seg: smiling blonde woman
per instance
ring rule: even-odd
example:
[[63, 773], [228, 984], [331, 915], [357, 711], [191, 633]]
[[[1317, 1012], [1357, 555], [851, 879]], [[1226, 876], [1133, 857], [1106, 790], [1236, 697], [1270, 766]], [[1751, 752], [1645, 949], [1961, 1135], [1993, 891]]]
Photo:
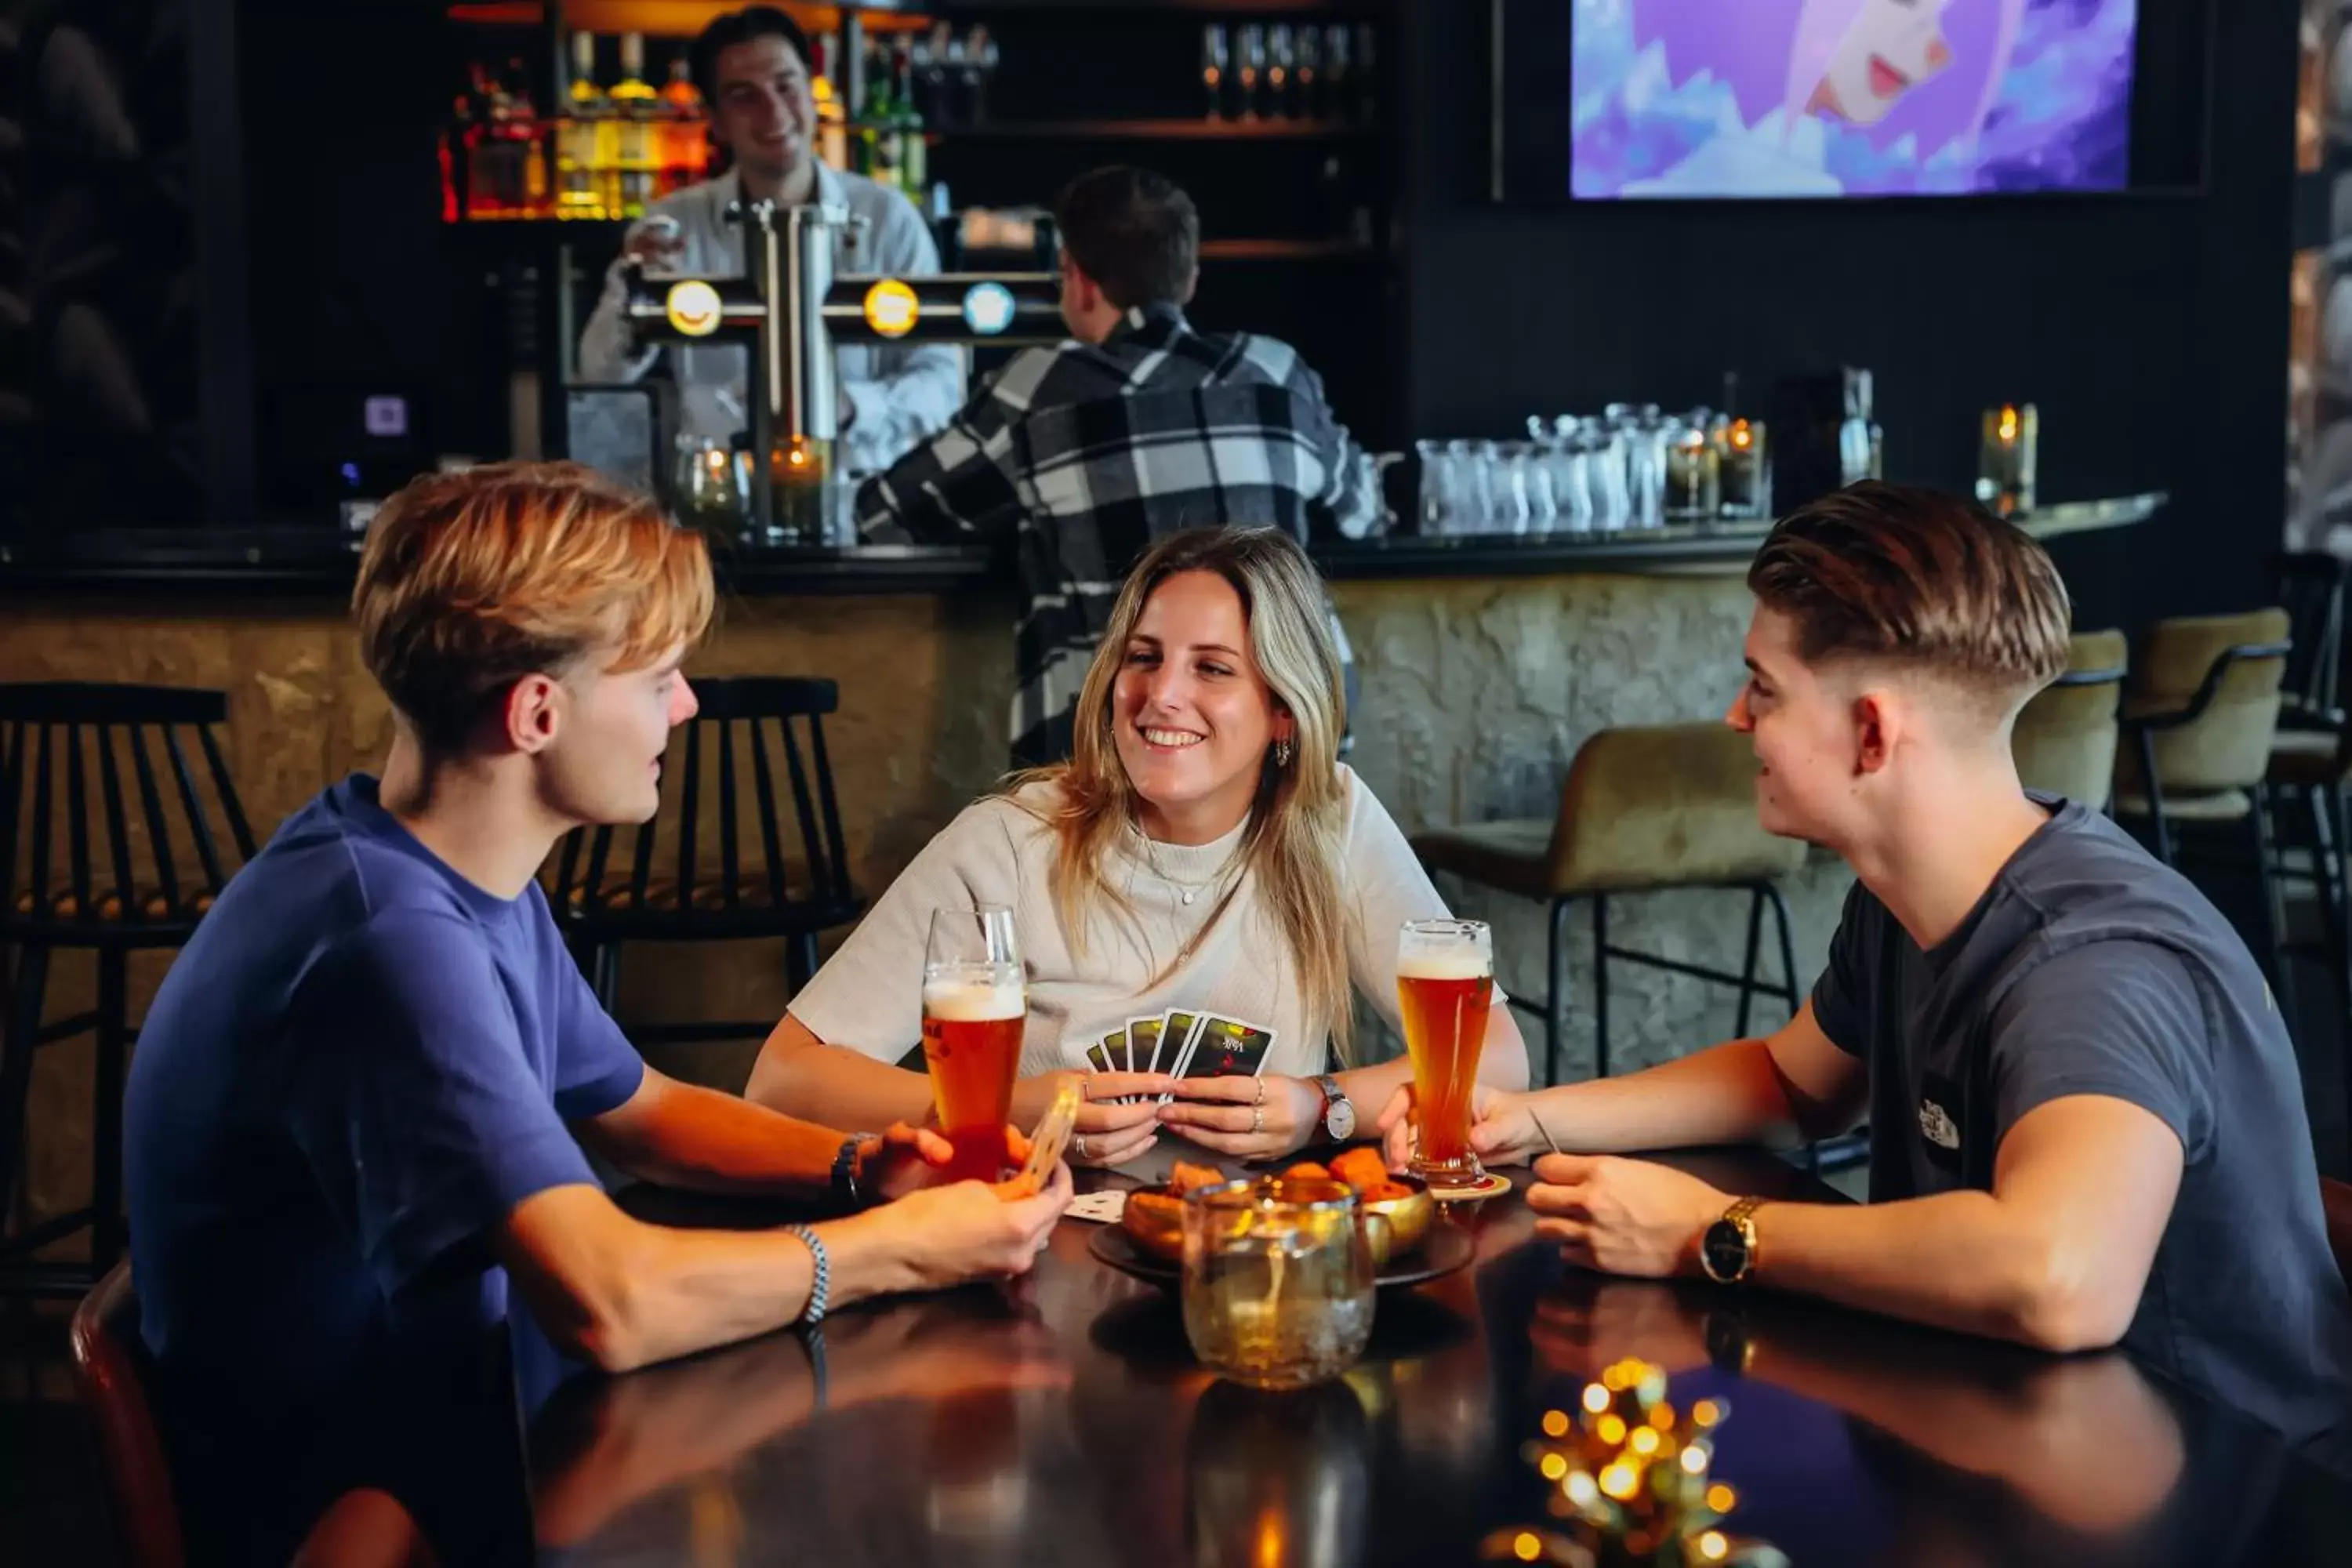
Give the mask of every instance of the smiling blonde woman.
[[[930, 1099], [926, 1078], [891, 1066], [918, 1045], [925, 929], [933, 909], [998, 903], [1014, 910], [1028, 963], [1028, 1022], [1013, 1119], [1024, 1126], [1041, 1113], [1060, 1074], [1086, 1068], [1085, 1047], [1135, 1019], [1179, 1009], [1254, 1023], [1276, 1035], [1260, 1074], [1181, 1080], [1120, 1071], [1091, 1075], [1072, 1153], [1081, 1163], [1126, 1165], [1153, 1152], [1164, 1130], [1227, 1157], [1278, 1156], [1318, 1136], [1348, 1139], [1410, 1074], [1403, 1060], [1349, 1068], [1351, 993], [1360, 992], [1395, 1027], [1397, 933], [1402, 923], [1448, 912], [1391, 817], [1338, 753], [1345, 714], [1340, 669], [1318, 577], [1295, 540], [1273, 531], [1199, 530], [1167, 538], [1140, 562], [1119, 595], [1080, 694], [1073, 760], [1026, 774], [966, 810], [921, 853], [791, 1007], [765, 1046], [746, 1093], [768, 1104], [862, 1126], [922, 1115]], [[1481, 1079], [1500, 1087], [1526, 1082], [1525, 1046], [1499, 993], [1488, 1021]]]

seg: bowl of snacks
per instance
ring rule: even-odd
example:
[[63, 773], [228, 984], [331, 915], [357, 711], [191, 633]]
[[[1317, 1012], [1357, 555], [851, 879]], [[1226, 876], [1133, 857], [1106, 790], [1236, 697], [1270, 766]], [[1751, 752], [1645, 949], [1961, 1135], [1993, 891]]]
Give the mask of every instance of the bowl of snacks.
[[[1326, 1164], [1305, 1161], [1262, 1178], [1278, 1184], [1290, 1181], [1340, 1181], [1356, 1192], [1375, 1268], [1420, 1247], [1434, 1221], [1437, 1205], [1421, 1179], [1390, 1173], [1377, 1150], [1368, 1146], [1349, 1151]], [[1169, 1262], [1181, 1261], [1183, 1247], [1183, 1200], [1189, 1191], [1226, 1184], [1231, 1178], [1215, 1167], [1177, 1163], [1165, 1184], [1129, 1192], [1122, 1211], [1120, 1226], [1142, 1250]]]

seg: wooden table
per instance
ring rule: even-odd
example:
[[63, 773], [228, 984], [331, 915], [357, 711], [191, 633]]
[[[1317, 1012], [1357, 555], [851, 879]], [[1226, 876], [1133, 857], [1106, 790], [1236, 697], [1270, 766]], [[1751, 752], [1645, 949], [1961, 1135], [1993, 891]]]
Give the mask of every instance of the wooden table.
[[[1627, 1354], [1665, 1364], [1677, 1400], [1714, 1394], [1730, 1403], [1715, 1470], [1742, 1493], [1733, 1527], [1776, 1542], [1800, 1565], [2352, 1562], [2352, 1484], [2214, 1403], [2154, 1381], [2119, 1354], [2059, 1360], [1761, 1292], [1610, 1280], [1563, 1268], [1515, 1193], [1469, 1214], [1478, 1255], [1462, 1273], [1381, 1300], [1369, 1352], [1346, 1379], [1292, 1395], [1265, 1395], [1213, 1380], [1193, 1363], [1171, 1297], [1099, 1265], [1087, 1249], [1096, 1226], [1066, 1220], [1031, 1280], [846, 1310], [823, 1326], [822, 1381], [804, 1338], [789, 1332], [619, 1379], [578, 1375], [541, 1399], [523, 1356], [534, 1521], [545, 1561], [582, 1564], [1246, 1564], [1468, 1563], [1491, 1531], [1543, 1520], [1544, 1485], [1521, 1455], [1547, 1409], [1571, 1403], [1589, 1374]], [[1844, 1201], [1809, 1177], [1762, 1153], [1704, 1152], [1673, 1158], [1724, 1187], [1801, 1201]], [[776, 1211], [661, 1196], [635, 1206], [673, 1223], [773, 1224]]]

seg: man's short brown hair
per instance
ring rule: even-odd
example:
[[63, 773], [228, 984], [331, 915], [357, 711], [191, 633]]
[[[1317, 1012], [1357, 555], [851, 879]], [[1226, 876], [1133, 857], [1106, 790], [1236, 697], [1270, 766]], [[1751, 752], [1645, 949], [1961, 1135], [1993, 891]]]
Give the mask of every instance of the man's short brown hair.
[[2067, 667], [2072, 608], [2064, 585], [2045, 550], [2021, 529], [1965, 500], [1930, 490], [1866, 481], [1834, 493], [1792, 512], [1773, 529], [1750, 566], [1748, 586], [1761, 604], [1794, 622], [1800, 656], [1811, 667], [1848, 659], [1895, 662], [1926, 670], [2010, 708], [2045, 686]]
[[1055, 204], [1055, 219], [1065, 250], [1081, 271], [1099, 286], [1109, 301], [1123, 310], [1160, 304], [1181, 304], [1189, 294], [1197, 268], [1200, 234], [1197, 210], [1189, 195], [1169, 180], [1147, 170], [1113, 165], [1081, 175], [1063, 190]]
[[562, 675], [591, 651], [612, 647], [614, 669], [643, 668], [679, 642], [698, 639], [711, 617], [715, 590], [704, 538], [671, 524], [656, 502], [579, 464], [506, 463], [418, 478], [387, 500], [370, 527], [352, 602], [364, 661], [396, 709], [430, 751], [456, 751], [514, 681], [534, 673]]

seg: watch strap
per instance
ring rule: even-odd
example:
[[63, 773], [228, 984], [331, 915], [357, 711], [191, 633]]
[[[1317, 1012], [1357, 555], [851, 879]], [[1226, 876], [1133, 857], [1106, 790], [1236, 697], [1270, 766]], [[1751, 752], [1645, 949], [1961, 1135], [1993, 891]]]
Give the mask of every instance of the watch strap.
[[860, 1151], [870, 1135], [859, 1133], [847, 1137], [837, 1151], [830, 1174], [832, 1194], [845, 1210], [865, 1207], [868, 1200], [860, 1184], [861, 1169]]
[[1328, 1135], [1331, 1113], [1335, 1106], [1341, 1104], [1352, 1105], [1335, 1075], [1324, 1072], [1313, 1079], [1323, 1098], [1323, 1102], [1318, 1116], [1318, 1128]]

